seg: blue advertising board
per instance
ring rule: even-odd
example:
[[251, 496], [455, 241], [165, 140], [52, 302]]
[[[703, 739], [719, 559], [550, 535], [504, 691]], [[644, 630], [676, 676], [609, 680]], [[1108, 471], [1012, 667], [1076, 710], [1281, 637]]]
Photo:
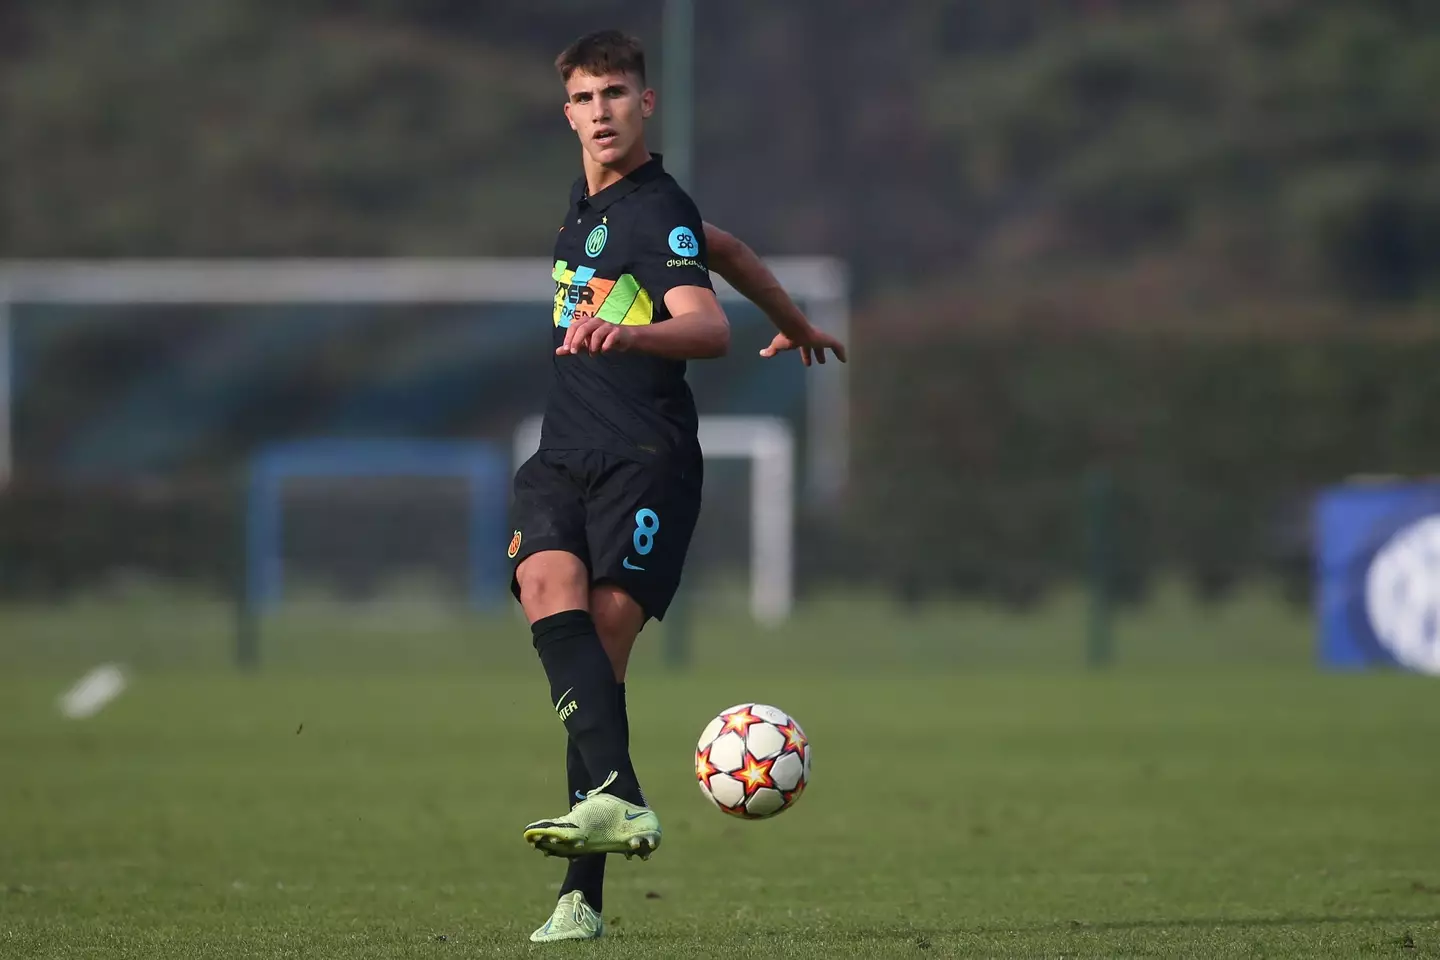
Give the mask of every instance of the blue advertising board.
[[1329, 489], [1318, 498], [1315, 513], [1315, 544], [1320, 659], [1323, 665], [1341, 670], [1388, 666], [1440, 676], [1440, 482], [1378, 482], [1353, 484]]

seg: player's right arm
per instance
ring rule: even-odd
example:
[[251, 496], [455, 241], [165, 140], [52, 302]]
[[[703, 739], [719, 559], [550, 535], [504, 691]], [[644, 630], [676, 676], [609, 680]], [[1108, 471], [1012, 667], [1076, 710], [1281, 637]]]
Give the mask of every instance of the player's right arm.
[[724, 356], [729, 349], [730, 333], [728, 320], [712, 289], [698, 286], [676, 286], [664, 293], [664, 302], [672, 317], [663, 323], [633, 328], [633, 349], [674, 359], [706, 359]]
[[649, 197], [635, 224], [629, 270], [652, 299], [662, 302], [668, 317], [661, 322], [629, 326], [609, 324], [594, 317], [572, 325], [557, 353], [636, 351], [675, 360], [708, 359], [726, 355], [730, 340], [729, 323], [711, 285], [703, 221], [692, 202], [684, 196], [661, 194]]
[[769, 345], [760, 351], [761, 356], [772, 357], [783, 351], [799, 348], [803, 364], [810, 365], [812, 356], [822, 364], [826, 361], [825, 350], [831, 350], [843, 363], [847, 359], [845, 346], [837, 339], [813, 326], [790, 297], [773, 273], [750, 247], [738, 238], [706, 221], [703, 225], [711, 269], [722, 277], [743, 296], [762, 310], [779, 332]]
[[730, 335], [728, 320], [711, 288], [681, 285], [664, 293], [664, 302], [672, 317], [662, 323], [640, 326], [622, 326], [591, 317], [572, 325], [556, 354], [576, 354], [584, 350], [592, 354], [635, 351], [672, 359], [684, 360], [719, 358], [728, 351]]

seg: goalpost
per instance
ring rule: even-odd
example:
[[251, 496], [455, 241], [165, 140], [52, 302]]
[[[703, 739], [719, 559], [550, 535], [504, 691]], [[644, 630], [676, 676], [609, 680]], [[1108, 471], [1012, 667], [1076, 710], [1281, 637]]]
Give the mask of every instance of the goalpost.
[[[553, 284], [549, 259], [533, 258], [36, 261], [0, 261], [0, 496], [14, 473], [26, 466], [15, 462], [14, 392], [27, 375], [28, 324], [27, 307], [112, 308], [202, 307], [531, 306], [546, 311]], [[805, 411], [794, 420], [773, 416], [701, 416], [700, 439], [707, 456], [746, 460], [750, 463], [749, 548], [749, 608], [756, 621], [772, 624], [784, 620], [792, 610], [796, 498], [819, 510], [836, 505], [846, 486], [850, 453], [847, 365], [832, 363], [811, 368], [794, 382]], [[849, 341], [849, 276], [843, 262], [825, 257], [781, 257], [766, 262], [816, 326]], [[533, 448], [539, 421], [526, 421], [514, 434], [514, 449]], [[728, 304], [744, 299], [718, 275], [713, 277], [717, 296]], [[752, 395], [741, 409], [765, 411], [767, 395]], [[676, 633], [684, 633], [683, 614], [677, 618]]]
[[[543, 304], [552, 283], [549, 259], [529, 258], [322, 260], [0, 261], [0, 490], [5, 487], [15, 467], [13, 456], [12, 337], [16, 307], [29, 304], [86, 306], [324, 304]], [[837, 503], [847, 479], [850, 443], [847, 365], [833, 363], [806, 372], [805, 467], [801, 481], [808, 501], [822, 507]], [[849, 342], [849, 276], [842, 261], [824, 257], [780, 257], [766, 261], [786, 290], [802, 304], [813, 324]], [[718, 275], [714, 276], [716, 292], [721, 301], [736, 302], [744, 299]]]
[[[788, 617], [793, 607], [794, 510], [794, 435], [788, 424], [779, 418], [742, 416], [700, 416], [699, 439], [705, 458], [738, 458], [750, 460], [750, 574], [749, 603], [752, 616], [762, 624], [775, 625]], [[515, 432], [512, 462], [515, 470], [539, 448], [542, 418], [534, 415], [521, 423]]]

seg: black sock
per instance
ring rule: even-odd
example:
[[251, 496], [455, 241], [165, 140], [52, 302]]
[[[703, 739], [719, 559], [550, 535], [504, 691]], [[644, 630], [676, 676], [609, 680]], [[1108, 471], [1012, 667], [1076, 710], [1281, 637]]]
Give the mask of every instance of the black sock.
[[[603, 912], [603, 885], [607, 854], [592, 854], [569, 859], [566, 876], [560, 890], [560, 896], [578, 889], [596, 913]], [[567, 769], [567, 789], [571, 806], [578, 802], [595, 785], [573, 740], [567, 739], [566, 765]], [[617, 683], [617, 690], [622, 732], [628, 749], [629, 744], [629, 726], [624, 683]]]
[[[626, 746], [627, 761], [630, 759], [629, 751], [630, 745], [630, 729], [626, 699], [626, 687], [624, 682], [617, 683], [618, 700], [622, 732]], [[647, 807], [649, 802], [644, 799], [643, 790], [639, 789], [638, 778], [631, 763], [630, 772], [632, 776], [636, 776], [637, 788], [640, 796], [639, 803]]]
[[[573, 856], [564, 872], [564, 882], [560, 886], [560, 895], [564, 896], [574, 889], [585, 895], [585, 900], [596, 913], [602, 913], [605, 900], [605, 853], [591, 853], [585, 856]], [[580, 749], [568, 737], [564, 749], [564, 777], [570, 798], [570, 806], [575, 806], [592, 787], [598, 786], [585, 768], [585, 757], [580, 756]], [[629, 714], [625, 710], [625, 684], [616, 684], [615, 692], [619, 695], [619, 706], [621, 710], [621, 730], [625, 737], [625, 748], [629, 749]]]
[[[579, 889], [589, 905], [597, 912], [603, 912], [603, 883], [607, 854], [591, 854], [573, 858], [568, 861], [566, 876], [560, 890], [560, 896]], [[571, 807], [580, 801], [589, 790], [598, 784], [590, 776], [574, 740], [567, 738], [566, 768], [567, 772], [567, 790]]]
[[569, 610], [540, 619], [532, 625], [533, 642], [550, 682], [552, 702], [596, 787], [613, 772], [617, 775], [606, 792], [632, 803], [642, 803], [639, 783], [629, 756], [622, 711], [613, 670], [587, 610]]

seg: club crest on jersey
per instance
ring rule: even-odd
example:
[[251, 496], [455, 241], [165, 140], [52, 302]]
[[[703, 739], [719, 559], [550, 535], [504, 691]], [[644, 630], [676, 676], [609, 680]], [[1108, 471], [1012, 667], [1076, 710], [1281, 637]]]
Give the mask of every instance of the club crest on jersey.
[[522, 539], [522, 532], [517, 529], [514, 532], [508, 548], [508, 557], [513, 560], [519, 552]]
[[586, 254], [591, 257], [598, 257], [605, 247], [608, 236], [608, 227], [602, 224], [596, 226], [587, 237], [585, 245]]

